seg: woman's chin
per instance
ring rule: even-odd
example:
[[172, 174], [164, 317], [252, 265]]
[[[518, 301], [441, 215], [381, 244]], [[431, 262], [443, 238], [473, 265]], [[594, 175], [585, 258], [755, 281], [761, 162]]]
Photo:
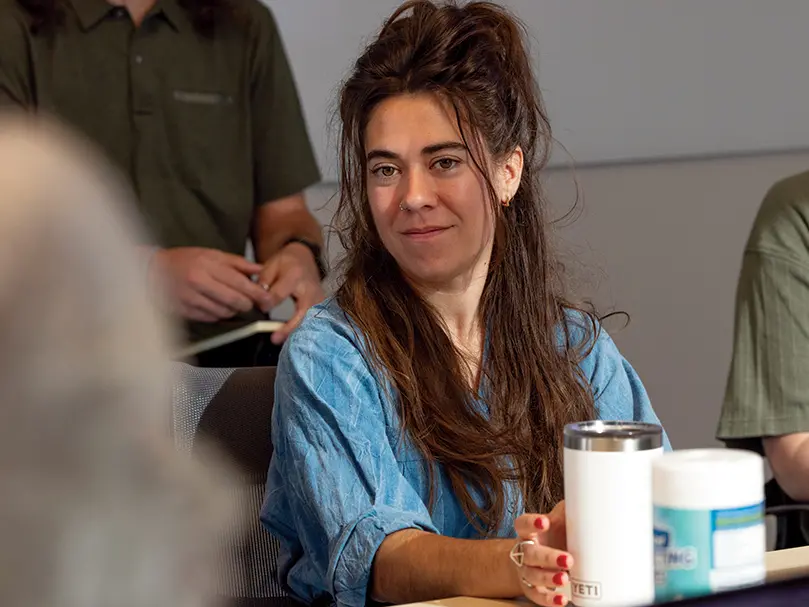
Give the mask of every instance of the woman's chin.
[[438, 263], [434, 265], [414, 267], [402, 267], [403, 272], [409, 281], [417, 285], [438, 289], [444, 287], [448, 287], [457, 281], [462, 273], [445, 267]]

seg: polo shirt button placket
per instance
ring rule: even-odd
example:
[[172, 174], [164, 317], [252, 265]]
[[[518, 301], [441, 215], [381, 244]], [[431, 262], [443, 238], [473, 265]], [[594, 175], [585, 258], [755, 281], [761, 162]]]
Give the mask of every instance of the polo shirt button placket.
[[136, 117], [153, 115], [154, 110], [154, 102], [153, 93], [148, 74], [143, 71], [146, 67], [146, 62], [142, 53], [133, 48], [132, 55], [131, 54], [133, 63], [131, 80], [132, 84], [132, 109]]

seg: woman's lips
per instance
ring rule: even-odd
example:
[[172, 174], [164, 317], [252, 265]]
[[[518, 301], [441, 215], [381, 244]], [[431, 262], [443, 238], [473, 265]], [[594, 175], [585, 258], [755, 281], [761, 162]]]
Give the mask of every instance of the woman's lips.
[[446, 226], [424, 226], [426, 227], [412, 228], [401, 233], [408, 238], [414, 240], [428, 240], [438, 236], [447, 231], [450, 228]]

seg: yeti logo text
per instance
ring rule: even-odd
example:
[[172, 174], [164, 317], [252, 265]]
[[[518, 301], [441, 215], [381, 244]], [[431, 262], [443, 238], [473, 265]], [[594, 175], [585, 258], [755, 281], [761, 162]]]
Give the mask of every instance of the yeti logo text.
[[581, 598], [595, 600], [601, 600], [601, 584], [597, 582], [590, 582], [575, 580], [571, 580], [571, 587], [573, 598]]

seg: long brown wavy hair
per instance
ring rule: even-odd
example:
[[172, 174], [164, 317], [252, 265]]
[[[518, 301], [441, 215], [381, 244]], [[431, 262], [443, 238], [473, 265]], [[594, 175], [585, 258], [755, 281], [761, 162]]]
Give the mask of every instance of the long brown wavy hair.
[[[242, 15], [232, 0], [180, 0], [180, 4], [188, 13], [196, 29], [205, 35], [212, 35], [216, 29], [216, 25], [224, 19]], [[28, 13], [31, 19], [31, 29], [36, 33], [52, 33], [54, 29], [62, 24], [65, 12], [68, 8], [67, 0], [17, 0], [18, 4]]]
[[[594, 313], [567, 301], [561, 268], [551, 247], [550, 223], [539, 175], [547, 160], [552, 134], [531, 67], [524, 26], [505, 9], [489, 2], [458, 3], [411, 0], [400, 6], [356, 62], [340, 93], [340, 193], [335, 225], [346, 253], [342, 260], [343, 278], [335, 297], [363, 334], [374, 369], [393, 387], [404, 432], [427, 462], [430, 485], [434, 489], [436, 465], [442, 465], [470, 522], [485, 534], [495, 532], [508, 506], [507, 484], [520, 491], [527, 511], [548, 512], [563, 496], [562, 436], [564, 424], [595, 417], [593, 394], [578, 365], [592, 348], [599, 326]], [[486, 327], [486, 352], [481, 364], [481, 390], [487, 410], [480, 411], [477, 387], [470, 386], [466, 364], [435, 310], [408, 284], [380, 240], [368, 206], [364, 136], [371, 110], [380, 102], [395, 95], [424, 92], [436, 94], [453, 106], [464, 141], [483, 140], [491, 159], [503, 159], [519, 146], [525, 157], [520, 187], [508, 208], [500, 207], [483, 157], [472, 158], [487, 183], [497, 222], [491, 262], [480, 305], [481, 325]]]

